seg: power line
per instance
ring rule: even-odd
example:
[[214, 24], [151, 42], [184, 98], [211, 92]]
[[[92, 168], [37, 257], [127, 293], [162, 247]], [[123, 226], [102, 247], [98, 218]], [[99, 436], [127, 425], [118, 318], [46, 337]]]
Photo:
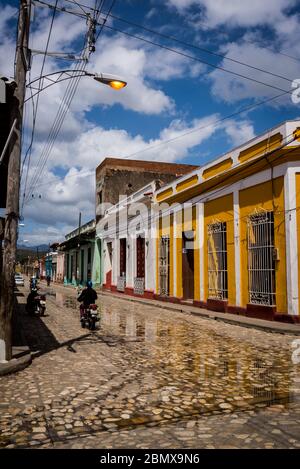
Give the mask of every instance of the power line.
[[286, 92], [280, 94], [259, 102], [252, 105], [248, 105], [240, 110], [223, 117], [212, 123], [207, 125], [201, 126], [195, 129], [192, 129], [177, 136], [160, 143], [153, 145], [149, 146], [149, 147], [133, 153], [129, 155], [124, 156], [123, 159], [131, 158], [146, 151], [152, 150], [175, 141], [186, 136], [199, 131], [204, 130], [212, 126], [215, 126], [220, 123], [237, 116], [243, 113], [253, 110], [255, 108], [273, 101], [287, 94]]
[[[30, 144], [28, 148], [23, 161], [22, 170], [26, 161], [27, 156], [29, 155], [25, 181], [21, 211], [21, 215], [24, 206], [27, 183], [30, 165], [31, 154], [34, 137], [36, 122], [37, 115], [38, 111], [39, 98], [39, 94], [38, 94], [35, 107], [33, 102], [33, 120]], [[41, 78], [42, 77], [46, 60], [49, 44], [53, 28], [54, 21], [55, 17], [58, 0], [56, 0], [53, 11], [48, 34], [45, 51], [44, 52], [42, 65], [40, 73], [40, 78], [39, 83], [38, 87], [40, 92], [42, 85], [43, 81]], [[21, 175], [22, 177], [22, 171]], [[32, 95], [32, 90], [31, 93]]]
[[[161, 45], [140, 37], [132, 35], [131, 34], [106, 25], [104, 21], [101, 25], [101, 32], [104, 26], [140, 40], [150, 43], [159, 47], [167, 49], [173, 52], [178, 53], [192, 59], [202, 61], [193, 56], [189, 56], [180, 52]], [[263, 82], [258, 82], [265, 85], [265, 86], [269, 86], [273, 88], [278, 89], [284, 93], [266, 100], [253, 106], [249, 106], [246, 108], [251, 109], [252, 107], [256, 107], [256, 105], [264, 104], [286, 94], [291, 93], [291, 91], [286, 91]], [[160, 142], [162, 143], [145, 149], [139, 152], [137, 152], [131, 155], [128, 155], [124, 158], [128, 158], [144, 151], [148, 151], [154, 147], [162, 145], [170, 142], [168, 141], [164, 142]], [[243, 109], [243, 110], [236, 113], [231, 114], [230, 117], [231, 117], [245, 111], [247, 109]], [[243, 78], [249, 79], [257, 82], [259, 81], [254, 80], [249, 77], [242, 76]], [[182, 137], [184, 135], [173, 138], [172, 141]], [[108, 16], [114, 3], [113, 1], [111, 7], [107, 14]], [[185, 135], [193, 132], [195, 129], [186, 133]], [[225, 69], [224, 70], [230, 73], [235, 73]], [[216, 67], [212, 64], [207, 64], [214, 67]], [[228, 116], [222, 120], [230, 118]]]
[[[270, 98], [266, 100], [245, 107], [240, 110], [223, 117], [209, 124], [192, 129], [177, 136], [167, 140], [154, 145], [148, 146], [148, 147], [133, 153], [126, 155], [121, 159], [127, 159], [131, 158], [148, 151], [155, 149], [173, 142], [193, 133], [200, 132], [198, 131], [204, 130], [210, 127], [214, 127], [218, 124], [225, 121], [237, 116], [243, 113], [248, 112], [262, 105], [277, 99], [281, 97], [287, 93], [283, 93]], [[55, 179], [49, 179], [43, 183], [35, 185], [35, 188], [46, 185], [53, 181], [54, 182], [62, 182]], [[68, 178], [73, 177], [77, 177], [90, 174], [90, 170], [86, 173], [82, 173], [79, 175], [68, 176]]]
[[[131, 158], [137, 155], [157, 148], [172, 142], [184, 137], [187, 135], [204, 130], [210, 127], [214, 127], [218, 124], [238, 115], [242, 113], [247, 112], [252, 109], [268, 102], [276, 99], [282, 96], [281, 94], [255, 104], [245, 107], [239, 111], [236, 112], [219, 119], [212, 123], [202, 126], [196, 128], [182, 134], [178, 136], [148, 147], [136, 152], [130, 154], [123, 157], [122, 159], [126, 159]], [[91, 170], [83, 173], [71, 175], [67, 177], [67, 179], [75, 177], [78, 177], [92, 175]], [[34, 187], [38, 187], [49, 184], [51, 181], [59, 183], [63, 180], [58, 181], [55, 179], [49, 179], [46, 181]]]
[[293, 81], [289, 78], [252, 65], [238, 60], [233, 58], [196, 45], [176, 38], [172, 36], [161, 33], [157, 31], [125, 19], [112, 14], [109, 14], [112, 18], [129, 25], [145, 30], [145, 31], [158, 36], [172, 41], [190, 48], [192, 48], [223, 59], [252, 69], [290, 82]]
[[[210, 197], [216, 198], [215, 196], [224, 191], [231, 183], [226, 184], [222, 185], [226, 180], [228, 176], [225, 173], [223, 180], [219, 181], [211, 187], [210, 187], [208, 191]], [[294, 134], [292, 133], [285, 137], [286, 142], [279, 147], [272, 150], [267, 150], [261, 155], [259, 155], [259, 151], [251, 157], [253, 158], [261, 156], [263, 158], [268, 159], [268, 157], [280, 150], [284, 148], [289, 144], [296, 140], [295, 136], [289, 141], [286, 140]], [[240, 169], [239, 175], [243, 174], [243, 172], [248, 171], [249, 167], [253, 166], [257, 163], [257, 159], [253, 160]], [[297, 150], [299, 151], [300, 146], [296, 146], [289, 151], [285, 153], [279, 155], [273, 159], [273, 162], [278, 160], [280, 158]], [[156, 218], [158, 214], [148, 216], [148, 224], [152, 223]], [[162, 218], [169, 212], [169, 207], [163, 211], [158, 215]], [[191, 203], [191, 207], [195, 206], [199, 203], [199, 199]], [[246, 179], [249, 175], [247, 174], [239, 179], [240, 181]], [[120, 234], [128, 230], [124, 229], [117, 232]], [[240, 165], [237, 165], [230, 168], [230, 170], [237, 168]], [[247, 218], [247, 216], [243, 217], [239, 217], [238, 219]], [[212, 192], [213, 188], [217, 188], [217, 189]], [[204, 194], [199, 195], [203, 196]], [[102, 220], [105, 221], [105, 219]]]
[[[59, 110], [57, 115], [60, 114], [51, 129], [45, 149], [41, 154], [42, 164], [38, 166], [32, 180], [25, 204], [29, 200], [30, 194], [34, 189], [41, 176], [51, 152], [55, 141], [71, 104], [73, 98], [78, 86], [81, 76], [77, 76], [67, 88], [67, 91], [63, 99], [63, 106], [61, 105]], [[90, 26], [92, 29], [97, 22], [95, 18], [98, 18], [101, 12], [101, 8], [105, 5], [103, 0], [99, 6], [99, 10], [95, 11], [93, 19], [89, 24], [89, 28], [86, 37], [88, 51], [83, 53], [84, 59], [82, 66], [78, 66], [78, 71], [83, 71], [87, 64], [90, 53], [94, 51], [93, 47], [90, 46], [94, 44], [93, 34], [90, 34]], [[116, 0], [112, 1], [109, 11], [111, 10]], [[101, 34], [103, 28], [102, 27], [97, 37]], [[59, 112], [61, 108], [63, 111]], [[97, 0], [96, 5], [97, 7]]]
[[[287, 91], [277, 86], [265, 82], [243, 74], [212, 63], [199, 58], [199, 57], [191, 55], [145, 38], [106, 24], [106, 19], [102, 23], [98, 23], [101, 27], [101, 29], [106, 28], [144, 42], [177, 54], [194, 61], [202, 63], [208, 66], [247, 80], [265, 86], [272, 88], [278, 91]], [[171, 36], [168, 36], [153, 30], [111, 14], [110, 11], [106, 15], [118, 20], [143, 29], [154, 34], [164, 37], [182, 44], [188, 47], [191, 47], [222, 58], [261, 72], [290, 82], [293, 81], [287, 77], [273, 73], [269, 71], [237, 60], [214, 52], [180, 40]], [[74, 3], [70, 0], [66, 0], [72, 3]], [[88, 8], [92, 9], [93, 8], [85, 6]], [[291, 94], [294, 91], [290, 91]], [[66, 12], [70, 11], [64, 10]]]
[[282, 91], [287, 93], [291, 93], [294, 91], [292, 90], [287, 91], [275, 85], [268, 83], [255, 79], [243, 74], [230, 70], [218, 65], [213, 64], [209, 62], [203, 60], [198, 57], [187, 54], [186, 53], [172, 48], [158, 43], [140, 36], [133, 34], [105, 24], [104, 27], [116, 32], [123, 34], [127, 36], [158, 47], [169, 51], [177, 54], [184, 57], [204, 64], [208, 66], [222, 71], [247, 80], [264, 86], [269, 87], [278, 91]]
[[[260, 41], [251, 40], [243, 38], [243, 42], [251, 44], [259, 44], [262, 49], [269, 50], [274, 53], [282, 55], [287, 57], [295, 61], [300, 62], [300, 58], [292, 56], [283, 52], [282, 50], [275, 50], [266, 46], [262, 45]], [[112, 14], [109, 14], [109, 16], [120, 21], [122, 21], [136, 27], [144, 29], [156, 34], [163, 36], [168, 37], [168, 36], [148, 28], [124, 18], [122, 18]], [[77, 6], [83, 7], [93, 11], [93, 8], [89, 6], [74, 0], [64, 0], [67, 2], [72, 4], [76, 3]], [[200, 24], [204, 26], [209, 30], [213, 30], [203, 22], [197, 21], [197, 24]], [[181, 42], [189, 47], [198, 47], [193, 44], [184, 43], [182, 40]], [[223, 32], [228, 32], [219, 28], [213, 28], [218, 30], [222, 33]], [[213, 51], [204, 49], [208, 53], [214, 53]], [[217, 54], [222, 57], [227, 58], [227, 57], [220, 54]], [[249, 66], [249, 64], [245, 64], [243, 65]], [[177, 41], [179, 41], [175, 38], [172, 38]]]

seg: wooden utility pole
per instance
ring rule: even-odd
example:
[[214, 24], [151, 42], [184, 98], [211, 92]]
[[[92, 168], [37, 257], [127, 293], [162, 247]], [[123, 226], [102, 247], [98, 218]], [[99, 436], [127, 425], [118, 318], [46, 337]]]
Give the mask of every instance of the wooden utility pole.
[[80, 282], [79, 276], [80, 268], [80, 261], [81, 263], [80, 256], [80, 244], [81, 226], [81, 212], [79, 212], [78, 232], [78, 243], [76, 253], [76, 282], [78, 286]]
[[30, 18], [30, 12], [31, 0], [20, 0], [17, 40], [16, 48], [15, 81], [16, 85], [10, 110], [10, 114], [11, 126], [16, 118], [16, 123], [12, 137], [8, 149], [9, 154], [7, 188], [6, 213], [4, 230], [3, 253], [3, 264], [0, 309], [0, 339], [5, 340], [6, 356], [6, 360], [10, 360], [12, 355], [12, 317], [14, 306], [14, 278], [16, 259], [19, 213], [20, 172], [21, 152], [21, 141], [23, 109], [25, 95], [26, 77], [26, 73], [29, 67], [29, 58], [28, 49]]

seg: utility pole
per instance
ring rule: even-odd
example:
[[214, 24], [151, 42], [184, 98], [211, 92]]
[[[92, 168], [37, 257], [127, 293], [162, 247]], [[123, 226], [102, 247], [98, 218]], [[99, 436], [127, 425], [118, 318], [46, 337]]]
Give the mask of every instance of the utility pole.
[[21, 141], [23, 109], [25, 95], [26, 77], [26, 73], [29, 67], [29, 56], [28, 49], [30, 22], [30, 16], [31, 0], [20, 0], [18, 25], [16, 51], [15, 74], [15, 81], [16, 85], [12, 101], [10, 116], [11, 126], [16, 118], [15, 126], [8, 150], [9, 154], [6, 208], [6, 213], [4, 231], [3, 264], [0, 311], [0, 339], [4, 340], [6, 352], [6, 360], [10, 360], [12, 356], [12, 317], [14, 306], [14, 278], [16, 258], [19, 214], [20, 169], [21, 155]]
[[38, 267], [37, 278], [40, 278], [40, 263], [39, 254], [39, 250], [38, 245], [36, 249], [37, 251], [37, 257]]
[[77, 286], [79, 285], [80, 281], [79, 277], [80, 267], [80, 261], [81, 263], [80, 256], [80, 244], [81, 226], [81, 212], [79, 212], [78, 231], [78, 242], [76, 254], [77, 255], [76, 264], [76, 280]]

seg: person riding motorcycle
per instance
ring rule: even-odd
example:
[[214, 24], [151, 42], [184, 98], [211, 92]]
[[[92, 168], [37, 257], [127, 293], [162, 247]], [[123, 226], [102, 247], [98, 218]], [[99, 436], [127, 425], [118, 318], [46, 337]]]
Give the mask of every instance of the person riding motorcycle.
[[77, 301], [81, 302], [80, 309], [80, 314], [81, 318], [84, 315], [85, 309], [89, 307], [89, 305], [94, 304], [98, 297], [96, 291], [91, 287], [93, 286], [92, 281], [88, 281], [87, 283], [87, 287], [83, 290], [77, 299]]
[[32, 276], [30, 280], [30, 290], [36, 290], [37, 288], [37, 278], [34, 276]]
[[36, 303], [36, 298], [38, 295], [37, 289], [32, 289], [28, 296], [27, 295], [27, 300], [25, 309], [28, 314], [34, 314]]

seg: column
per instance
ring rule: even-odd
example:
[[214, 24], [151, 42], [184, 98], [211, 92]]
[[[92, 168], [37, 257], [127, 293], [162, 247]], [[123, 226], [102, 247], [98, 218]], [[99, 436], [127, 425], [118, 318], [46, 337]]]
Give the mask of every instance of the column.
[[288, 314], [293, 315], [299, 315], [298, 304], [298, 256], [297, 233], [297, 222], [296, 199], [296, 168], [288, 167], [284, 179], [285, 201], [285, 214], [286, 248], [286, 270], [287, 292]]
[[239, 196], [239, 189], [235, 189], [233, 195], [233, 200], [234, 222], [234, 237], [235, 259], [235, 276], [236, 298], [236, 306], [241, 306], [241, 274], [240, 270], [241, 266], [240, 253], [240, 219]]
[[204, 203], [199, 203], [198, 205], [197, 203], [198, 224], [198, 228], [199, 250], [199, 266], [200, 270], [199, 274], [200, 280], [200, 299], [201, 301], [205, 301], [204, 292], [204, 283], [205, 279], [204, 268], [204, 248], [205, 250], [204, 241]]

